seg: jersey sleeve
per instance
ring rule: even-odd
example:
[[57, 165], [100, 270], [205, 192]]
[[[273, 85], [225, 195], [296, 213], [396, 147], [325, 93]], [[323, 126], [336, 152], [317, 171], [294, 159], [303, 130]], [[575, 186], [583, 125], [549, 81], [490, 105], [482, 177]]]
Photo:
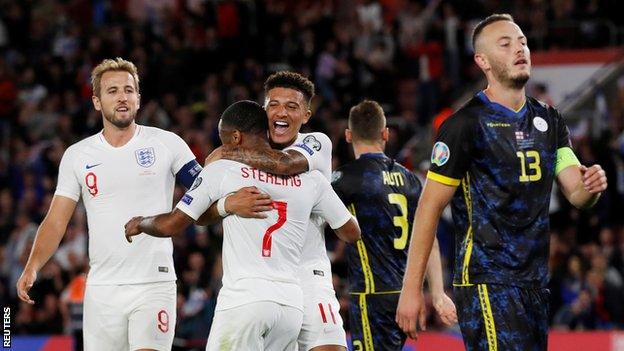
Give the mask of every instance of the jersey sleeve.
[[164, 132], [162, 137], [162, 141], [170, 151], [172, 155], [172, 161], [171, 170], [173, 174], [177, 174], [182, 168], [190, 162], [195, 160], [195, 156], [192, 152], [189, 147], [182, 138], [175, 134], [170, 132]]
[[221, 193], [222, 183], [225, 179], [227, 167], [216, 167], [220, 162], [216, 161], [201, 171], [188, 191], [183, 196], [176, 206], [180, 210], [195, 220], [196, 220], [216, 201], [225, 195]]
[[317, 185], [318, 196], [312, 210], [313, 214], [317, 214], [324, 219], [329, 224], [332, 229], [338, 228], [345, 224], [352, 216], [338, 196], [328, 181], [323, 176], [319, 175]]
[[329, 180], [331, 176], [331, 165], [332, 143], [328, 136], [323, 133], [315, 132], [317, 133], [311, 133], [306, 135], [301, 142], [296, 143], [284, 150], [294, 150], [300, 152], [308, 161], [308, 171], [318, 170]]
[[79, 200], [81, 193], [81, 186], [75, 173], [74, 168], [76, 154], [75, 149], [70, 147], [65, 152], [60, 162], [57, 185], [55, 194], [69, 198], [77, 202]]
[[580, 162], [574, 153], [571, 147], [570, 134], [564, 119], [559, 112], [555, 110], [555, 115], [557, 126], [557, 150], [556, 155], [555, 176], [558, 176], [561, 171], [570, 166], [576, 166], [580, 165]]
[[342, 169], [338, 169], [332, 173], [331, 181], [331, 185], [333, 189], [341, 200], [344, 202], [345, 198], [345, 193], [343, 187], [343, 179], [344, 175]]
[[564, 119], [559, 112], [555, 110], [555, 115], [557, 126], [557, 149], [565, 147], [571, 147], [570, 134], [569, 130], [566, 124]]
[[431, 166], [426, 178], [451, 186], [458, 186], [468, 169], [471, 159], [471, 155], [473, 135], [473, 126], [469, 117], [461, 114], [456, 114], [442, 124], [435, 142], [432, 149], [431, 158]]

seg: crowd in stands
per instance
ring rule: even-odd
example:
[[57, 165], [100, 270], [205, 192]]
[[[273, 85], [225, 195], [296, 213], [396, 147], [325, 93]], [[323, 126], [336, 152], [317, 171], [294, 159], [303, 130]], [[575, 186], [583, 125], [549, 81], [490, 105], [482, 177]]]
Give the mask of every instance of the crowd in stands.
[[[54, 193], [59, 162], [67, 146], [101, 130], [101, 115], [92, 108], [90, 70], [105, 58], [123, 57], [136, 63], [141, 77], [141, 107], [136, 121], [173, 131], [186, 141], [200, 162], [219, 144], [216, 128], [219, 116], [227, 105], [240, 99], [263, 100], [262, 83], [270, 73], [286, 69], [300, 72], [315, 82], [317, 92], [308, 129], [327, 133], [334, 143], [334, 167], [343, 164], [353, 157], [343, 135], [349, 108], [366, 97], [380, 102], [389, 118], [392, 134], [386, 152], [422, 175], [428, 153], [410, 146], [410, 140], [431, 138], [431, 119], [482, 77], [472, 60], [470, 37], [475, 22], [493, 12], [510, 12], [522, 27], [533, 49], [600, 47], [614, 45], [611, 27], [622, 28], [624, 21], [617, 0], [480, 0], [476, 1], [404, 0], [264, 0], [260, 1], [126, 0], [68, 0], [22, 1], [0, 0], [0, 300], [14, 311], [13, 334], [49, 334], [74, 333], [80, 329], [80, 291], [88, 267], [86, 214], [80, 204], [57, 252], [39, 274], [31, 296], [37, 303], [33, 306], [18, 301], [14, 287], [26, 261], [39, 223], [44, 217]], [[609, 189], [593, 211], [577, 211], [557, 193], [551, 205], [551, 323], [554, 328], [571, 330], [624, 328], [624, 217], [617, 211], [624, 207], [624, 77], [615, 98], [609, 101], [609, 123], [598, 133], [573, 133], [576, 152], [584, 164], [601, 163], [609, 178]], [[184, 237], [173, 241], [178, 279], [177, 345], [187, 342], [201, 344], [210, 327], [215, 301], [221, 282], [221, 226], [191, 227]], [[334, 264], [335, 283], [345, 320], [349, 301], [343, 244], [328, 233], [328, 248]], [[439, 234], [450, 286], [454, 242], [450, 217], [446, 217]], [[440, 325], [431, 314], [430, 326]], [[176, 200], [183, 190], [177, 189]]]

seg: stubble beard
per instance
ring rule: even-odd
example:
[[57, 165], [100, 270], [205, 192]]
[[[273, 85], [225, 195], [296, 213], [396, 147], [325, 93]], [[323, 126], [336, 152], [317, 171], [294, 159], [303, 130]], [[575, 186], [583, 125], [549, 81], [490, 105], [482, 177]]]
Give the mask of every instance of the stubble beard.
[[509, 72], [510, 70], [505, 68], [504, 65], [496, 63], [498, 64], [492, 65], [492, 72], [495, 78], [503, 85], [507, 87], [512, 89], [517, 90], [524, 88], [530, 77], [530, 73], [521, 72], [513, 76]]
[[113, 111], [111, 115], [108, 114], [103, 111], [102, 113], [105, 119], [116, 127], [120, 129], [123, 129], [129, 127], [135, 119], [136, 117], [136, 111], [131, 114], [131, 118], [122, 120], [123, 119], [119, 119], [115, 118], [115, 111]]

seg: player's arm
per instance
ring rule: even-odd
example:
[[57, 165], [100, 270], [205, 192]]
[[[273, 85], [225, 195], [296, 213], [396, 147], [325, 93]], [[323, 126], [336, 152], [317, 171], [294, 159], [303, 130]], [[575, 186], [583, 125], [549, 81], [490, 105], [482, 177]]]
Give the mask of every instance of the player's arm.
[[556, 168], [557, 180], [564, 195], [571, 204], [580, 209], [590, 208], [597, 202], [601, 194], [607, 187], [607, 179], [604, 171], [599, 164], [588, 167], [581, 165], [570, 147], [564, 147], [557, 150], [557, 163]]
[[251, 166], [266, 172], [281, 175], [294, 175], [308, 171], [309, 167], [308, 161], [302, 153], [291, 149], [285, 151], [273, 149], [253, 149], [236, 146], [225, 145], [220, 147], [221, 157], [227, 159], [243, 163]]
[[[425, 272], [434, 241], [439, 219], [442, 212], [453, 196], [457, 186], [444, 184], [431, 179], [427, 179], [415, 214], [404, 279], [397, 309], [396, 320], [399, 325], [411, 338], [416, 339], [417, 335], [417, 320], [421, 329], [425, 329], [426, 312], [423, 305], [424, 301], [422, 289]], [[434, 275], [441, 276], [441, 267], [439, 272]]]
[[333, 229], [337, 236], [343, 241], [353, 243], [361, 239], [361, 231], [357, 222], [353, 215], [346, 223], [341, 226], [337, 228]]
[[34, 305], [34, 301], [28, 296], [28, 292], [36, 280], [37, 273], [46, 263], [58, 248], [60, 242], [66, 231], [67, 226], [75, 209], [77, 202], [67, 197], [55, 195], [52, 200], [50, 208], [44, 219], [38, 229], [30, 255], [23, 272], [18, 281], [16, 286], [18, 295], [21, 300]]
[[125, 234], [127, 242], [132, 242], [132, 237], [137, 235], [143, 233], [156, 237], [171, 237], [181, 235], [190, 224], [194, 223], [194, 219], [177, 208], [175, 208], [172, 212], [146, 217], [138, 216], [131, 219], [125, 226]]
[[318, 196], [313, 207], [313, 213], [318, 214], [324, 219], [335, 232], [338, 237], [344, 241], [349, 242], [355, 242], [361, 239], [361, 231], [356, 219], [348, 210], [338, 196], [328, 181], [318, 172], [312, 173], [316, 176], [318, 187]]
[[266, 218], [267, 216], [264, 212], [272, 210], [272, 200], [269, 195], [261, 192], [258, 188], [253, 186], [242, 188], [228, 196], [221, 198], [210, 206], [208, 210], [201, 215], [197, 220], [197, 224], [202, 225], [208, 225], [216, 223], [228, 215], [233, 214], [247, 218]]
[[432, 248], [427, 265], [427, 279], [432, 298], [433, 306], [443, 322], [447, 325], [451, 325], [457, 323], [457, 315], [455, 306], [452, 300], [446, 294], [444, 290], [444, 283], [443, 274], [439, 244], [437, 238], [434, 236]]

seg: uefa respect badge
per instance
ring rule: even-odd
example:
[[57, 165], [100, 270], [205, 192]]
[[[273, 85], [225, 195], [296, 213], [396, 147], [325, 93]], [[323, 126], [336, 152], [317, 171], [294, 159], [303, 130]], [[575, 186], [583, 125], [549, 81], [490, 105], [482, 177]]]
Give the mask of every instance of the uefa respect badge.
[[448, 160], [450, 156], [450, 151], [448, 146], [443, 142], [438, 141], [434, 144], [431, 156], [431, 163], [436, 165], [439, 167], [444, 165]]

